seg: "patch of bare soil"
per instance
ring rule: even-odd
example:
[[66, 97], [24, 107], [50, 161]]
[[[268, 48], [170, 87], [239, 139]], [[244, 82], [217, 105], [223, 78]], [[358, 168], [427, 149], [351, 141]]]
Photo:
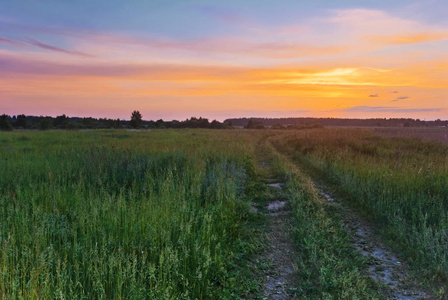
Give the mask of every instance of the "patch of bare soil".
[[[269, 202], [266, 208], [270, 219], [270, 227], [267, 236], [268, 247], [266, 251], [263, 255], [263, 259], [268, 260], [270, 267], [264, 274], [266, 278], [263, 295], [263, 299], [274, 299], [278, 300], [289, 299], [295, 299], [293, 295], [295, 288], [298, 283], [297, 273], [294, 269], [293, 258], [296, 252], [290, 237], [289, 232], [291, 222], [290, 209], [285, 201], [276, 201]], [[268, 185], [274, 188], [281, 188], [283, 184], [276, 183]]]
[[396, 254], [389, 249], [382, 243], [377, 235], [373, 231], [371, 227], [354, 212], [338, 203], [334, 198], [325, 192], [321, 192], [322, 196], [333, 205], [337, 205], [339, 209], [343, 211], [342, 215], [343, 221], [345, 227], [352, 237], [353, 244], [360, 253], [368, 259], [369, 266], [367, 272], [370, 277], [384, 286], [384, 291], [388, 299], [408, 300], [417, 299], [433, 299], [427, 293], [416, 287], [417, 285], [408, 276], [409, 272], [405, 262]]

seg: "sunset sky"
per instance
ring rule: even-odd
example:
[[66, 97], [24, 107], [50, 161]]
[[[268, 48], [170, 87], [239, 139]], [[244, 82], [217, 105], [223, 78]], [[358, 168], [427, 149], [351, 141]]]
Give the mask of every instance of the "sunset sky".
[[145, 119], [183, 120], [192, 116], [222, 120], [233, 117], [309, 117], [390, 118], [407, 117], [425, 119], [448, 119], [448, 0], [411, 1], [397, 0], [358, 1], [352, 0], [276, 1], [272, 0], [242, 1], [106, 0], [101, 1], [23, 0], [18, 1], [0, 0], [0, 114], [89, 116], [128, 119], [133, 110], [139, 110]]

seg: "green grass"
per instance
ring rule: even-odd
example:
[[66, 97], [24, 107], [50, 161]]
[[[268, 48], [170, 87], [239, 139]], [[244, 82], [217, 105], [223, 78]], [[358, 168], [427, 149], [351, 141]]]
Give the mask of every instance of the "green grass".
[[297, 163], [334, 186], [347, 200], [350, 204], [361, 212], [364, 216], [380, 225], [381, 231], [387, 242], [406, 258], [420, 275], [430, 281], [442, 283], [448, 283], [448, 238], [447, 234], [448, 226], [448, 147], [434, 142], [423, 142], [414, 138], [381, 138], [368, 131], [357, 130], [335, 130], [325, 129], [298, 133], [276, 142], [276, 147], [281, 151], [288, 154]]
[[[342, 224], [342, 218], [338, 210], [323, 200], [310, 178], [286, 157], [271, 147], [271, 152], [277, 156], [276, 170], [282, 170], [286, 183], [281, 196], [287, 199], [292, 208], [292, 221], [291, 237], [297, 249], [298, 255], [295, 260], [299, 278], [299, 283], [295, 288], [298, 299], [380, 299], [384, 298], [378, 285], [373, 282], [365, 273], [366, 261], [351, 244], [351, 237]], [[288, 137], [284, 136], [279, 138], [272, 139], [274, 145]]]
[[257, 250], [258, 242], [246, 225], [249, 217], [247, 187], [252, 179], [246, 172], [252, 164], [251, 149], [242, 142], [245, 137], [224, 132], [193, 130], [154, 132], [99, 131], [83, 132], [17, 132], [0, 134], [0, 168], [2, 172], [0, 178], [0, 297], [19, 299], [191, 299], [234, 298], [254, 291], [257, 287], [256, 282], [244, 273], [244, 256]]
[[[273, 197], [288, 199], [293, 210], [291, 236], [298, 250], [297, 267], [299, 278], [296, 289], [299, 299], [374, 299], [382, 297], [375, 284], [362, 273], [366, 263], [350, 244], [350, 237], [341, 224], [339, 212], [321, 200], [309, 177], [296, 166], [304, 167], [338, 187], [352, 205], [360, 209], [364, 216], [383, 224], [383, 233], [389, 243], [407, 257], [416, 269], [421, 269], [426, 278], [446, 282], [448, 266], [447, 261], [447, 147], [433, 143], [423, 143], [414, 139], [385, 139], [366, 132], [319, 130], [287, 131], [213, 130], [163, 130], [147, 131], [101, 130], [95, 131], [0, 132], [0, 299], [221, 299], [260, 298], [262, 292], [261, 263], [257, 261], [267, 220], [262, 214], [249, 211], [253, 201], [262, 206]], [[265, 186], [271, 180], [287, 182], [282, 195], [272, 194]]]
[[299, 274], [302, 280], [297, 290], [300, 296], [307, 299], [383, 299], [378, 287], [363, 271], [366, 265], [365, 259], [351, 246], [351, 237], [342, 225], [341, 218], [338, 211], [325, 203], [316, 193], [313, 186], [293, 177], [287, 187], [293, 204], [294, 222], [292, 234], [299, 253], [297, 260]]

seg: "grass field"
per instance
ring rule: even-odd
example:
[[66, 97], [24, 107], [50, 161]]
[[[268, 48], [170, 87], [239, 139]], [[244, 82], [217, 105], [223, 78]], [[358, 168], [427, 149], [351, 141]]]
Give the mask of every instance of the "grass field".
[[248, 208], [246, 190], [251, 180], [251, 149], [241, 134], [192, 131], [134, 132], [116, 131], [66, 132], [18, 132], [1, 134], [0, 221], [0, 298], [45, 299], [58, 298], [123, 299], [209, 299], [217, 297], [231, 297], [236, 292], [243, 294], [250, 290], [250, 280], [239, 281], [236, 265], [243, 255], [257, 246], [246, 227]]
[[448, 144], [448, 128], [444, 127], [412, 128], [401, 128], [373, 128], [374, 133], [381, 136], [390, 137], [400, 137], [417, 138], [425, 140], [441, 142], [442, 143]]
[[[366, 263], [353, 247], [337, 211], [324, 203], [311, 179], [323, 180], [336, 188], [365, 218], [382, 225], [378, 227], [386, 241], [409, 260], [415, 269], [425, 269], [422, 273], [428, 281], [448, 282], [447, 220], [448, 148], [438, 143], [426, 143], [415, 139], [378, 137], [369, 131], [319, 129], [298, 131], [240, 130], [165, 130], [143, 131], [108, 130], [98, 131], [0, 132], [0, 298], [8, 299], [261, 299], [264, 280], [256, 270], [262, 266], [256, 259], [264, 248], [263, 231], [269, 219], [250, 209], [252, 203], [264, 203], [270, 198], [281, 197], [288, 200], [292, 208], [294, 221], [290, 234], [298, 251], [295, 268], [299, 278], [295, 289], [298, 299], [375, 299], [383, 297], [380, 287], [363, 273]], [[279, 195], [270, 193], [265, 184], [271, 177], [285, 182], [285, 187]]]
[[415, 138], [386, 138], [375, 135], [369, 130], [326, 129], [300, 132], [283, 139], [277, 140], [276, 147], [287, 154], [298, 164], [318, 178], [327, 182], [349, 201], [352, 207], [356, 208], [366, 218], [375, 222], [386, 241], [407, 259], [422, 276], [429, 280], [446, 284], [448, 279], [448, 235], [448, 147], [436, 142], [423, 142]]

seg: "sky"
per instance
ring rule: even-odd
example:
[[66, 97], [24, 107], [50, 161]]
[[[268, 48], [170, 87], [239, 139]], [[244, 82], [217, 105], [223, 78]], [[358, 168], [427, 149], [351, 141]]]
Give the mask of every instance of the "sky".
[[111, 0], [0, 0], [0, 114], [57, 115], [129, 119], [132, 111], [139, 110], [145, 120], [183, 120], [193, 116], [221, 120], [238, 117], [418, 118], [423, 120], [448, 119], [448, 0], [395, 1], [313, 0], [247, 0], [208, 1], [190, 0], [137, 0], [133, 1]]

